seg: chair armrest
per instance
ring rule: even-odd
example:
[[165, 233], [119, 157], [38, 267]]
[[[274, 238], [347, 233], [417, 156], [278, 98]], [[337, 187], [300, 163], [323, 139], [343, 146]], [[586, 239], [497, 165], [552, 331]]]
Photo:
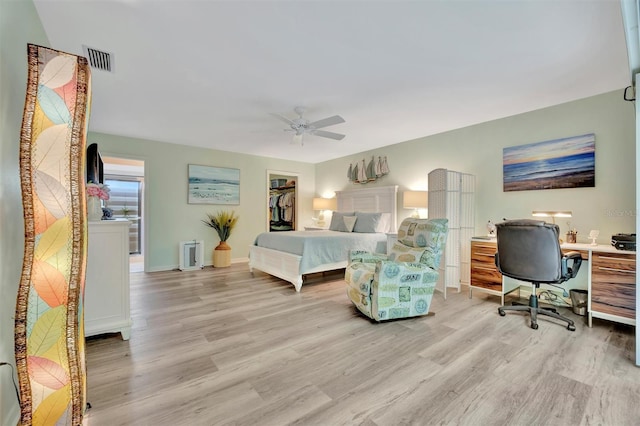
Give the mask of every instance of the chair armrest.
[[561, 261], [562, 263], [562, 275], [568, 279], [576, 277], [581, 265], [582, 261], [582, 257], [580, 253], [576, 251], [572, 251], [564, 254]]
[[[415, 280], [416, 281], [424, 282], [424, 279], [437, 281], [439, 275], [438, 271], [423, 263], [411, 262], [399, 262], [384, 260], [379, 262], [376, 268], [376, 274], [384, 275], [393, 273], [393, 277], [402, 276], [408, 277], [406, 283], [412, 283], [410, 276], [416, 275]], [[381, 282], [386, 281], [386, 277], [381, 277], [377, 280]]]
[[359, 250], [350, 250], [348, 257], [348, 263], [350, 264], [354, 262], [367, 263], [375, 263], [383, 260], [387, 260], [387, 255], [385, 254], [370, 252]]

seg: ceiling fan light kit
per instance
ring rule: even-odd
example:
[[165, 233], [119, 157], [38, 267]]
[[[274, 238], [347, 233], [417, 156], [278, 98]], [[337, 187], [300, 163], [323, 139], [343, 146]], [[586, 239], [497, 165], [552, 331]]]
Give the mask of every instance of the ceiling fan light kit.
[[295, 132], [292, 143], [303, 145], [304, 139], [304, 135], [308, 134], [336, 140], [341, 140], [346, 136], [343, 134], [335, 133], [320, 129], [338, 124], [345, 123], [344, 119], [338, 115], [336, 115], [312, 122], [304, 118], [305, 108], [300, 106], [294, 108], [294, 112], [299, 115], [297, 118], [291, 119], [276, 113], [271, 113], [271, 115], [289, 125], [290, 129], [283, 129], [286, 131]]

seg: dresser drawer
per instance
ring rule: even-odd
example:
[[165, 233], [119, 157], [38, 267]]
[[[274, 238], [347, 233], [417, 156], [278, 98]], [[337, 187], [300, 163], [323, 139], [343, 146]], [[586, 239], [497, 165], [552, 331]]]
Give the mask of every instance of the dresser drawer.
[[497, 271], [496, 267], [490, 268], [483, 265], [474, 265], [472, 262], [471, 271], [471, 285], [475, 287], [480, 287], [498, 291], [502, 291], [502, 275]]
[[496, 244], [489, 242], [481, 242], [471, 241], [471, 286], [484, 288], [497, 291], [502, 291], [502, 276], [496, 268], [495, 263]]
[[607, 314], [619, 316], [635, 320], [636, 268], [635, 254], [611, 253], [600, 253], [594, 252], [592, 256], [591, 299], [591, 310]]

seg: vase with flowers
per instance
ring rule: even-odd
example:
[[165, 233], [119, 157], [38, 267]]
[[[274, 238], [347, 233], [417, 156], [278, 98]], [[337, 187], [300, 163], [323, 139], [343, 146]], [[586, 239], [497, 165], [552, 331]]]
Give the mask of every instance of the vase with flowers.
[[99, 221], [103, 218], [102, 200], [108, 200], [110, 197], [110, 190], [108, 185], [89, 182], [86, 184], [87, 200], [87, 217], [89, 221]]
[[225, 267], [230, 266], [231, 260], [231, 248], [226, 242], [230, 236], [232, 231], [236, 225], [239, 218], [233, 211], [219, 211], [214, 214], [207, 214], [209, 220], [203, 220], [202, 222], [216, 231], [220, 239], [220, 243], [218, 245], [213, 251], [213, 267]]

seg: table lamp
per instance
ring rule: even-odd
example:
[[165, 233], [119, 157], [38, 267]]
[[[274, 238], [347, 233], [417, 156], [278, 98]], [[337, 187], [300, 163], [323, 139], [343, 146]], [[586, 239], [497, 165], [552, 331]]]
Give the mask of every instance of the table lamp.
[[325, 211], [335, 211], [337, 207], [337, 202], [335, 198], [313, 198], [313, 211], [319, 211], [318, 220], [317, 218], [316, 225], [320, 227], [326, 227], [325, 215]]
[[414, 209], [414, 213], [410, 217], [416, 218], [420, 218], [420, 214], [419, 209], [426, 209], [428, 206], [428, 191], [403, 191], [403, 208], [408, 209]]

